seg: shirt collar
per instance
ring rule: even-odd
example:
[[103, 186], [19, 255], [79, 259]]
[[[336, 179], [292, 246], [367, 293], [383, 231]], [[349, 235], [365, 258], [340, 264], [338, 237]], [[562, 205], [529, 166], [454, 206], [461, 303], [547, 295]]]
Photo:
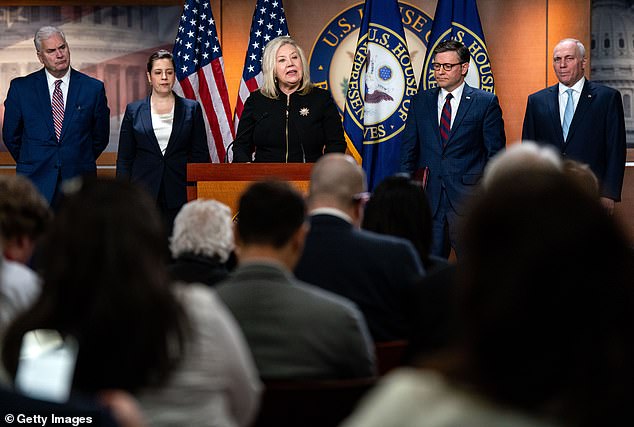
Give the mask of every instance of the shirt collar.
[[45, 73], [47, 78], [47, 82], [49, 87], [53, 86], [56, 80], [62, 80], [63, 84], [67, 87], [69, 87], [70, 73], [70, 66], [69, 68], [64, 76], [60, 78], [57, 78], [51, 75], [49, 71], [45, 69]]
[[566, 86], [560, 82], [558, 86], [559, 95], [563, 95], [568, 89], [573, 89], [573, 92], [580, 93], [581, 93], [582, 90], [586, 80], [584, 76], [582, 76], [582, 78], [571, 87]]
[[339, 209], [326, 207], [321, 207], [323, 208], [318, 208], [314, 209], [310, 212], [310, 216], [318, 215], [322, 214], [334, 216], [344, 220], [352, 225], [352, 218], [348, 215]]
[[[462, 95], [463, 90], [464, 90], [465, 83], [463, 80], [462, 84], [452, 91], [451, 94], [453, 95], [454, 99], [460, 100]], [[442, 100], [444, 101], [446, 97], [449, 92], [445, 89], [441, 87], [440, 95]]]

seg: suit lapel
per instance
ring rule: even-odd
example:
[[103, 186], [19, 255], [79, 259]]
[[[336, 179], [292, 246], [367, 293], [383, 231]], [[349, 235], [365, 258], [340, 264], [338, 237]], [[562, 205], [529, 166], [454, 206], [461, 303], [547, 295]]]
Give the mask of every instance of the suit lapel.
[[461, 123], [465, 117], [472, 104], [474, 97], [474, 90], [469, 85], [465, 84], [463, 91], [458, 109], [447, 141], [447, 145], [451, 144], [452, 142], [455, 129], [458, 129]]
[[149, 142], [160, 155], [162, 156], [161, 150], [157, 139], [153, 129], [152, 119], [151, 115], [150, 96], [147, 96], [145, 104], [144, 102], [139, 110], [139, 114], [140, 118], [143, 128], [145, 134]]
[[35, 86], [37, 93], [37, 97], [40, 101], [40, 106], [42, 113], [42, 117], [46, 117], [46, 123], [53, 138], [56, 140], [54, 127], [53, 123], [53, 119], [51, 103], [51, 97], [45, 72], [44, 67], [40, 72], [36, 74], [36, 82]]
[[70, 73], [69, 87], [67, 94], [67, 99], [65, 100], [64, 117], [62, 128], [60, 135], [60, 141], [63, 139], [65, 132], [72, 122], [77, 111], [81, 109], [81, 105], [76, 104], [79, 93], [81, 93], [81, 79], [77, 72], [71, 68]]
[[583, 87], [569, 130], [568, 136], [565, 142], [566, 147], [572, 140], [574, 134], [580, 123], [583, 123], [584, 118], [587, 112], [589, 111], [591, 103], [594, 98], [593, 87], [590, 81], [586, 80]]
[[[428, 117], [434, 117], [435, 121], [434, 123], [437, 124], [439, 119], [438, 114], [438, 95], [440, 91], [438, 87], [434, 89], [427, 92], [428, 96], [426, 97], [425, 104], [428, 111]], [[442, 142], [440, 134], [439, 126], [431, 126], [434, 130], [434, 134], [438, 148], [442, 146]]]
[[180, 141], [179, 135], [182, 130], [183, 125], [185, 121], [185, 112], [184, 105], [181, 98], [175, 94], [175, 100], [174, 115], [172, 124], [172, 128], [168, 144], [166, 151], [166, 155], [170, 153], [176, 149], [176, 141]]
[[563, 138], [563, 132], [560, 115], [559, 104], [559, 95], [558, 84], [556, 84], [548, 88], [549, 92], [547, 99], [547, 106], [549, 115], [552, 120], [552, 127], [555, 131], [557, 139], [562, 147], [564, 143]]

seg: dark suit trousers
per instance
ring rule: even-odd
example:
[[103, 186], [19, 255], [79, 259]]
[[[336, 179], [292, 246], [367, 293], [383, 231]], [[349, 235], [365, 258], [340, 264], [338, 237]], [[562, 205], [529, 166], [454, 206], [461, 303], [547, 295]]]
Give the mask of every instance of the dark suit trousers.
[[452, 246], [458, 256], [459, 252], [458, 226], [461, 219], [453, 207], [449, 199], [443, 186], [438, 208], [432, 220], [432, 237], [431, 254], [445, 258], [448, 258]]

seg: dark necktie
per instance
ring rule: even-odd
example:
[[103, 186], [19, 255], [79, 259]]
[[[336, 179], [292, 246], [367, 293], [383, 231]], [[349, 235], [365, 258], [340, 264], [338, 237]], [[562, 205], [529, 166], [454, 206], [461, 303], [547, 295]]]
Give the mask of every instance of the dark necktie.
[[444, 105], [441, 113], [440, 126], [439, 125], [441, 140], [444, 148], [449, 138], [451, 126], [451, 117], [452, 111], [450, 102], [453, 97], [454, 96], [450, 93], [446, 96]]
[[52, 98], [52, 108], [54, 127], [55, 133], [58, 141], [59, 141], [61, 133], [64, 116], [64, 104], [63, 95], [60, 86], [63, 80], [56, 80]]

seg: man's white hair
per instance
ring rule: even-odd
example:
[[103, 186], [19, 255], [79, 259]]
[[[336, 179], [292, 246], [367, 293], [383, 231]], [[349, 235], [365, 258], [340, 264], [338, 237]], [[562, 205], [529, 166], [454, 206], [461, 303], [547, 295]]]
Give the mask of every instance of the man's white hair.
[[231, 252], [234, 248], [234, 240], [231, 211], [229, 207], [224, 204], [214, 200], [204, 199], [198, 199], [185, 204], [175, 218], [173, 232], [169, 242], [172, 256], [176, 258], [185, 253], [192, 253], [209, 257], [217, 256], [221, 262], [226, 262]]

